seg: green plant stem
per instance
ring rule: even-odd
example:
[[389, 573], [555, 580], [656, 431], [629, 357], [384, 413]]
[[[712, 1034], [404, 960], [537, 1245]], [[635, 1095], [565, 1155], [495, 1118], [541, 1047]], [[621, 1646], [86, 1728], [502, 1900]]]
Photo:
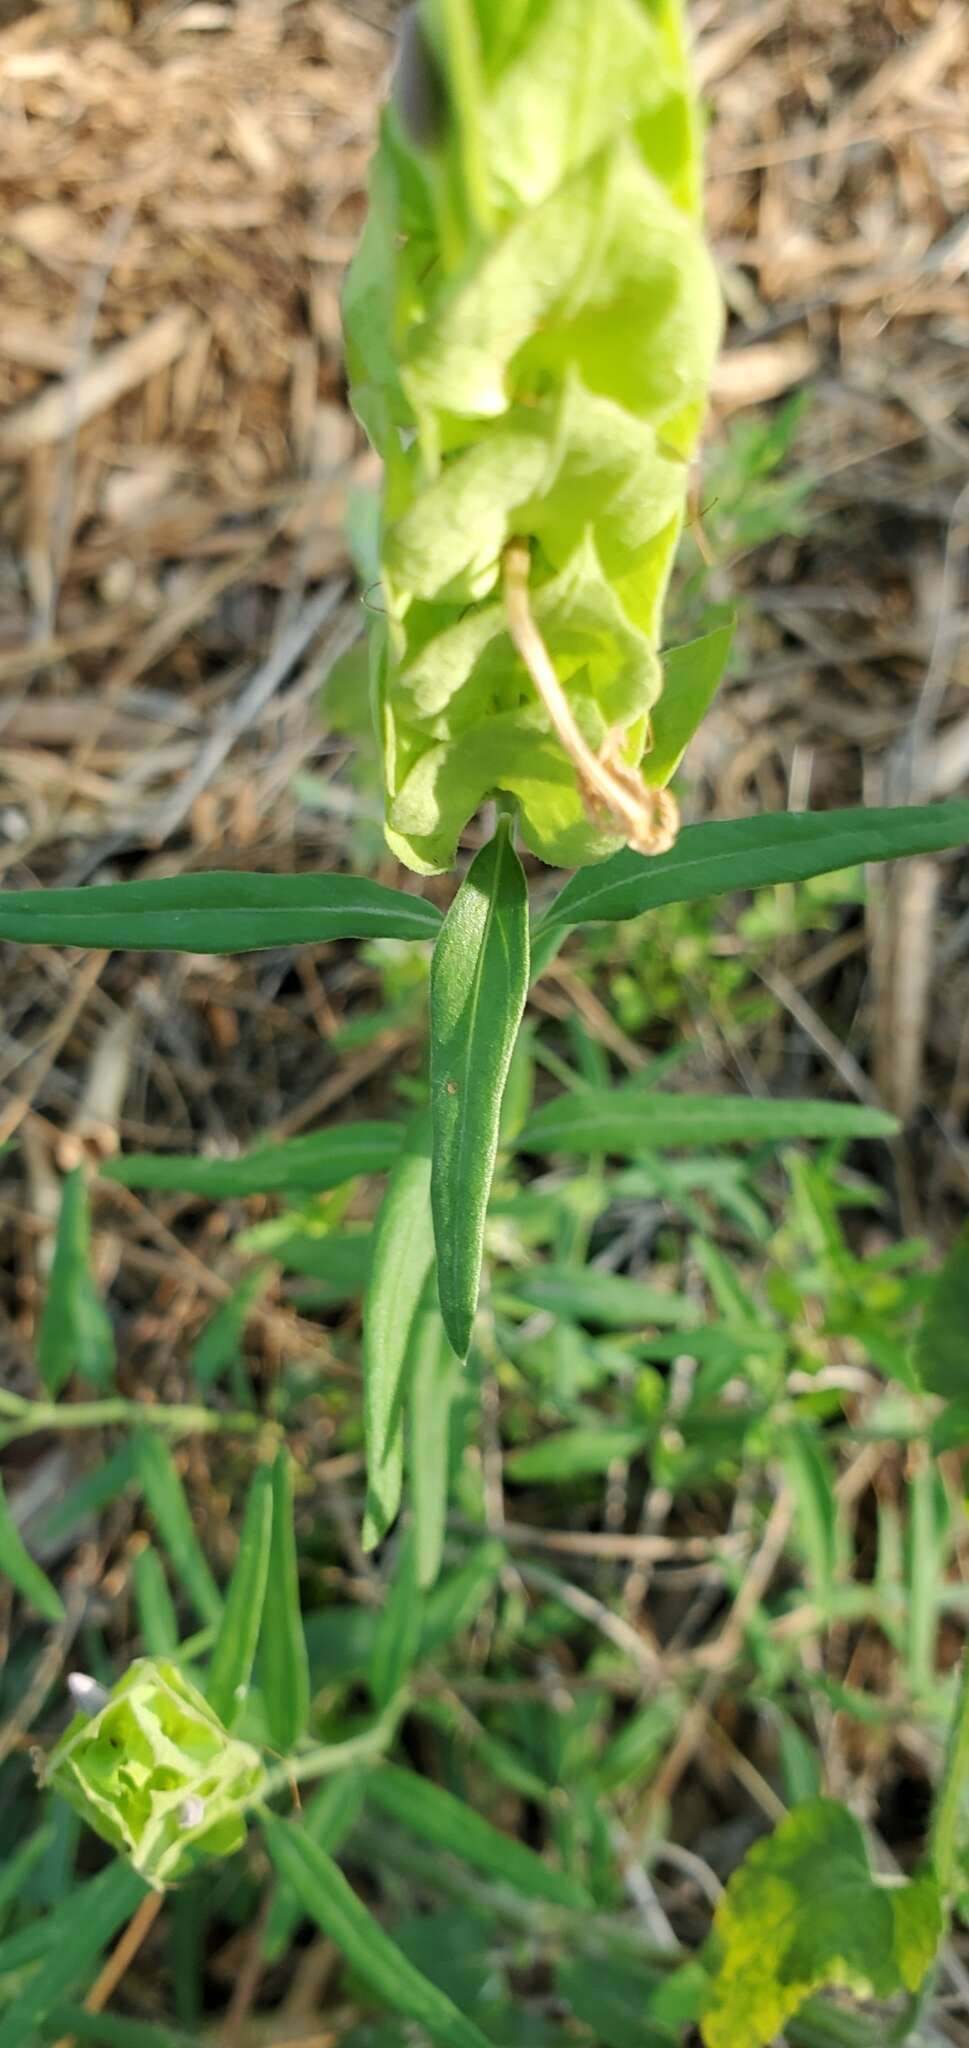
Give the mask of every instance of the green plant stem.
[[295, 1754], [269, 1773], [253, 1805], [257, 1811], [260, 1804], [295, 1785], [320, 1779], [364, 1762], [374, 1761], [386, 1753], [392, 1742], [403, 1714], [409, 1702], [406, 1693], [397, 1696], [378, 1719], [359, 1735], [337, 1744], [321, 1745]]
[[277, 1435], [279, 1426], [248, 1410], [222, 1413], [197, 1405], [152, 1405], [116, 1397], [81, 1403], [34, 1402], [9, 1393], [0, 1393], [0, 1417], [10, 1417], [9, 1426], [0, 1426], [0, 1446], [48, 1429], [73, 1430], [129, 1424], [183, 1434], [223, 1432], [253, 1434], [267, 1430]]
[[959, 1811], [969, 1772], [969, 1641], [964, 1651], [954, 1716], [949, 1735], [943, 1775], [936, 1801], [930, 1833], [931, 1856], [943, 1902], [949, 1899], [954, 1888]]

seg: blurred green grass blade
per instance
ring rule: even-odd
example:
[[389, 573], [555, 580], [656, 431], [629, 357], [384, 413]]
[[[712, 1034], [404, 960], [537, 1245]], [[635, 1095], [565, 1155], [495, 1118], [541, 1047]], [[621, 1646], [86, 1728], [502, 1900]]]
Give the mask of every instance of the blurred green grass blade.
[[[320, 1848], [333, 1855], [338, 1854], [358, 1817], [363, 1805], [367, 1772], [359, 1769], [343, 1769], [317, 1787], [302, 1809], [299, 1825]], [[302, 1904], [289, 1884], [281, 1879], [269, 1912], [262, 1952], [270, 1962], [280, 1960], [285, 1954], [304, 1912]]]
[[477, 854], [445, 918], [433, 954], [430, 982], [430, 1064], [433, 1140], [432, 1197], [440, 1305], [448, 1338], [459, 1358], [467, 1354], [478, 1297], [486, 1214], [496, 1156], [503, 1094], [526, 999], [529, 973], [528, 896], [526, 880], [512, 840], [510, 819], [501, 817], [492, 840]]
[[898, 1120], [882, 1111], [852, 1103], [733, 1097], [655, 1095], [612, 1089], [561, 1095], [538, 1108], [517, 1140], [518, 1150], [543, 1153], [561, 1150], [586, 1156], [604, 1152], [630, 1157], [653, 1150], [740, 1143], [774, 1143], [798, 1138], [819, 1140], [888, 1137], [898, 1132]]
[[391, 1166], [400, 1149], [401, 1127], [390, 1122], [360, 1122], [309, 1134], [276, 1144], [266, 1143], [234, 1159], [221, 1160], [179, 1155], [132, 1155], [107, 1161], [101, 1170], [103, 1177], [127, 1187], [198, 1194], [219, 1200], [265, 1193], [295, 1191], [324, 1192], [362, 1174], [380, 1173]]
[[148, 1543], [135, 1557], [132, 1572], [132, 1585], [139, 1628], [145, 1650], [152, 1656], [174, 1656], [179, 1646], [177, 1619], [162, 1560], [155, 1547]]
[[273, 1517], [273, 1473], [265, 1464], [255, 1471], [247, 1495], [237, 1557], [225, 1596], [223, 1611], [209, 1666], [205, 1689], [209, 1704], [226, 1727], [230, 1727], [238, 1715], [249, 1686], [258, 1641], [269, 1570]]
[[[486, 2037], [458, 2010], [449, 1997], [418, 1972], [370, 1914], [333, 1861], [301, 1830], [267, 1813], [264, 1824], [270, 1854], [280, 1874], [299, 1896], [307, 1913], [341, 1951], [352, 1970], [390, 2010], [422, 2027], [441, 2048], [487, 2048]], [[0, 2039], [0, 2048], [14, 2048], [14, 2042]]]
[[66, 1175], [63, 1185], [53, 1261], [47, 1286], [37, 1346], [37, 1368], [49, 1395], [55, 1399], [74, 1371], [96, 1388], [104, 1389], [114, 1384], [115, 1346], [111, 1322], [97, 1292], [92, 1271], [89, 1191], [84, 1170], [80, 1165]]
[[563, 1431], [509, 1454], [504, 1461], [504, 1471], [509, 1480], [517, 1483], [536, 1482], [563, 1483], [584, 1476], [605, 1473], [618, 1461], [627, 1461], [641, 1455], [655, 1432], [644, 1427], [625, 1427], [617, 1425], [599, 1427], [581, 1426]]
[[381, 1764], [369, 1775], [366, 1796], [400, 1824], [500, 1882], [508, 1884], [523, 1897], [539, 1899], [569, 1910], [590, 1911], [591, 1899], [575, 1881], [544, 1863], [536, 1854], [515, 1839], [500, 1832], [462, 1800], [414, 1772], [389, 1764]]
[[248, 1272], [208, 1320], [190, 1354], [190, 1369], [197, 1384], [203, 1387], [211, 1386], [231, 1367], [239, 1361], [249, 1315], [268, 1285], [273, 1269], [269, 1264], [262, 1264]]
[[18, 1900], [31, 1874], [51, 1848], [54, 1840], [54, 1826], [48, 1821], [38, 1825], [0, 1866], [0, 1927], [11, 1904]]
[[409, 1529], [397, 1553], [395, 1574], [377, 1627], [370, 1673], [370, 1688], [376, 1704], [381, 1710], [395, 1698], [409, 1676], [419, 1655], [423, 1620], [423, 1600], [418, 1580], [414, 1530]]
[[768, 814], [755, 818], [685, 827], [670, 853], [649, 859], [627, 849], [598, 865], [579, 870], [557, 897], [541, 922], [541, 931], [593, 921], [621, 921], [669, 903], [690, 901], [732, 890], [749, 890], [780, 883], [790, 883], [857, 865], [960, 847], [969, 839], [969, 800], [956, 800], [927, 806]]
[[59, 2006], [44, 2030], [45, 2038], [73, 2036], [79, 2043], [90, 2043], [92, 2048], [198, 2048], [198, 2036], [172, 2027], [144, 2020], [91, 2012], [80, 2006]]
[[807, 1581], [823, 1620], [828, 1617], [837, 1582], [839, 1558], [838, 1525], [838, 1502], [830, 1460], [821, 1445], [803, 1429], [795, 1429], [786, 1434], [782, 1449], [782, 1463], [795, 1505], [794, 1533], [806, 1566]]
[[641, 765], [645, 784], [655, 788], [667, 785], [719, 688], [729, 658], [735, 627], [733, 620], [685, 644], [668, 649], [663, 656], [663, 689], [650, 714], [650, 745]]
[[450, 1424], [454, 1400], [460, 1383], [461, 1363], [449, 1343], [432, 1289], [419, 1310], [412, 1338], [413, 1355], [409, 1411], [409, 1474], [418, 1581], [424, 1591], [436, 1584], [441, 1567], [446, 1526], [449, 1479]]
[[42, 1967], [34, 1973], [0, 2019], [0, 2048], [26, 2048], [33, 2035], [76, 1982], [89, 1972], [121, 1925], [129, 1918], [148, 1888], [129, 1864], [116, 1860], [100, 1875], [72, 1891], [38, 1929], [44, 1939]]
[[964, 1399], [969, 1393], [969, 1226], [968, 1222], [962, 1229], [939, 1272], [935, 1275], [915, 1345], [915, 1364], [920, 1383], [928, 1392], [950, 1399]]
[[260, 1680], [270, 1737], [274, 1747], [284, 1756], [290, 1752], [307, 1727], [310, 1708], [310, 1680], [305, 1635], [301, 1612], [295, 1527], [292, 1460], [287, 1447], [281, 1446], [272, 1469], [273, 1509], [268, 1581], [260, 1642]]
[[230, 871], [179, 875], [171, 878], [82, 888], [0, 892], [0, 938], [28, 944], [151, 951], [165, 950], [209, 954], [231, 954], [346, 938], [432, 939], [440, 925], [440, 914], [431, 903], [360, 877], [321, 874], [287, 875], [234, 873]]
[[146, 1429], [138, 1432], [138, 1469], [149, 1508], [174, 1571], [203, 1621], [210, 1624], [218, 1624], [222, 1615], [222, 1600], [197, 1538], [183, 1487], [168, 1448], [154, 1432]]
[[687, 1326], [698, 1320], [697, 1304], [688, 1297], [621, 1274], [549, 1262], [502, 1278], [500, 1295], [565, 1317], [617, 1330], [637, 1329], [645, 1324]]
[[406, 1366], [412, 1328], [433, 1263], [434, 1248], [431, 1200], [430, 1130], [426, 1117], [414, 1121], [391, 1173], [376, 1220], [371, 1273], [363, 1313], [364, 1414], [367, 1449], [367, 1496], [363, 1537], [365, 1548], [374, 1548], [392, 1524], [399, 1509], [402, 1487]]
[[25, 1600], [47, 1621], [55, 1625], [64, 1620], [64, 1607], [59, 1595], [48, 1577], [27, 1551], [11, 1513], [0, 1477], [0, 1573], [7, 1577]]
[[36, 1527], [45, 1544], [55, 1545], [96, 1516], [107, 1503], [118, 1499], [137, 1476], [137, 1449], [134, 1439], [128, 1438], [116, 1451], [71, 1485], [61, 1498], [38, 1519]]

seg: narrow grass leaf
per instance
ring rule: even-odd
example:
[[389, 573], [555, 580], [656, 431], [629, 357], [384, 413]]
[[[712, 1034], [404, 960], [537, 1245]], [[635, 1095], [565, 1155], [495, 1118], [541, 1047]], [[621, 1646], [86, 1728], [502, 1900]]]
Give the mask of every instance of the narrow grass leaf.
[[154, 1432], [144, 1429], [138, 1435], [138, 1469], [145, 1495], [161, 1541], [168, 1555], [174, 1571], [203, 1621], [215, 1625], [222, 1619], [222, 1600], [197, 1538], [183, 1487], [168, 1448]]
[[969, 838], [969, 800], [956, 800], [932, 805], [878, 809], [861, 808], [814, 813], [782, 813], [684, 828], [670, 853], [648, 859], [627, 849], [599, 865], [583, 868], [569, 881], [542, 920], [541, 930], [598, 921], [622, 921], [667, 904], [801, 880], [855, 866], [962, 846]]
[[[361, 1769], [344, 1768], [318, 1785], [302, 1809], [299, 1825], [320, 1848], [332, 1855], [338, 1854], [357, 1819], [363, 1805], [368, 1771]], [[269, 1962], [278, 1961], [285, 1955], [304, 1912], [301, 1902], [289, 1884], [281, 1880], [271, 1904], [262, 1951]]]
[[450, 1343], [460, 1358], [467, 1354], [478, 1297], [486, 1215], [497, 1149], [502, 1101], [529, 984], [528, 886], [512, 841], [510, 820], [502, 817], [492, 840], [477, 854], [451, 906], [435, 946], [430, 978], [430, 1062], [433, 1138], [432, 1200], [441, 1310]]
[[[441, 2048], [487, 2048], [486, 2037], [461, 2013], [448, 1996], [428, 1980], [409, 1961], [371, 1915], [330, 1857], [301, 1830], [268, 1813], [263, 1820], [270, 1852], [277, 1869], [300, 1898], [307, 1913], [342, 1952], [353, 1971], [389, 2009], [421, 2026]], [[14, 2048], [14, 2043], [0, 2041], [0, 2048]]]
[[54, 1399], [74, 1371], [98, 1389], [112, 1385], [115, 1365], [115, 1345], [111, 1323], [96, 1289], [92, 1271], [89, 1193], [84, 1169], [78, 1166], [66, 1175], [63, 1185], [54, 1256], [48, 1283], [38, 1339], [37, 1363], [42, 1382]]
[[38, 1931], [44, 1936], [43, 1966], [31, 1976], [22, 1992], [12, 2000], [0, 2022], [0, 2048], [24, 2048], [72, 1986], [90, 1971], [100, 1954], [146, 1893], [145, 1883], [127, 1862], [116, 1861], [96, 1878], [71, 1892]]
[[148, 951], [177, 951], [223, 955], [347, 938], [433, 939], [440, 924], [440, 914], [431, 903], [361, 877], [325, 874], [285, 875], [235, 873], [231, 871], [179, 875], [171, 878], [80, 888], [0, 892], [0, 938], [29, 944]]
[[365, 1548], [372, 1548], [383, 1538], [398, 1513], [402, 1491], [405, 1388], [411, 1333], [433, 1264], [434, 1246], [431, 1201], [430, 1131], [426, 1117], [415, 1120], [391, 1173], [375, 1225], [372, 1269], [364, 1304], [363, 1360], [365, 1425], [367, 1449], [367, 1498], [363, 1536]]
[[626, 1428], [616, 1425], [601, 1427], [580, 1426], [560, 1432], [508, 1455], [504, 1462], [504, 1472], [510, 1481], [521, 1483], [532, 1482], [563, 1483], [585, 1476], [606, 1473], [618, 1461], [626, 1462], [641, 1454], [650, 1441], [652, 1433], [644, 1428]]
[[171, 1192], [195, 1193], [218, 1201], [264, 1193], [297, 1191], [324, 1192], [358, 1176], [382, 1172], [391, 1166], [400, 1148], [401, 1126], [387, 1122], [361, 1122], [313, 1133], [276, 1144], [266, 1143], [234, 1159], [221, 1160], [177, 1155], [132, 1155], [105, 1163], [101, 1176], [122, 1186]]
[[417, 1317], [412, 1337], [413, 1355], [409, 1412], [410, 1436], [409, 1471], [418, 1581], [425, 1591], [436, 1583], [441, 1565], [446, 1527], [449, 1474], [450, 1425], [454, 1399], [460, 1383], [461, 1363], [449, 1343], [433, 1290], [429, 1290]]
[[968, 1222], [958, 1236], [941, 1269], [934, 1279], [915, 1346], [915, 1364], [919, 1379], [926, 1391], [950, 1399], [965, 1399], [969, 1394], [969, 1226]]
[[595, 1324], [607, 1329], [635, 1329], [643, 1325], [688, 1326], [697, 1320], [698, 1310], [691, 1298], [621, 1274], [548, 1262], [509, 1277], [502, 1285], [502, 1294], [558, 1316]]
[[268, 1285], [273, 1268], [264, 1263], [246, 1274], [205, 1325], [190, 1354], [190, 1369], [197, 1384], [203, 1387], [212, 1385], [239, 1360], [247, 1323], [251, 1312]]
[[38, 1520], [36, 1527], [45, 1544], [53, 1546], [83, 1526], [92, 1522], [107, 1503], [118, 1499], [137, 1477], [137, 1448], [134, 1440], [128, 1437], [114, 1453], [76, 1481]]
[[178, 1648], [178, 1631], [177, 1618], [161, 1557], [155, 1547], [148, 1543], [135, 1557], [132, 1572], [132, 1583], [138, 1624], [145, 1650], [152, 1656], [174, 1656]]
[[48, 1577], [29, 1555], [10, 1511], [0, 1477], [0, 1572], [8, 1578], [19, 1593], [48, 1622], [55, 1625], [64, 1619], [64, 1608], [59, 1595]]
[[209, 1705], [227, 1728], [233, 1725], [248, 1690], [260, 1630], [269, 1569], [273, 1518], [273, 1473], [268, 1466], [260, 1466], [254, 1474], [247, 1497], [237, 1558], [226, 1593], [221, 1622], [215, 1641], [205, 1689]]
[[553, 1869], [527, 1847], [496, 1829], [462, 1800], [416, 1773], [391, 1764], [382, 1764], [369, 1776], [366, 1796], [397, 1822], [485, 1874], [513, 1888], [520, 1896], [542, 1900], [570, 1910], [590, 1910], [590, 1901], [583, 1888], [566, 1875]]
[[53, 1824], [49, 1821], [35, 1826], [15, 1851], [0, 1866], [0, 1926], [4, 1922], [10, 1905], [19, 1900], [32, 1872], [52, 1848], [55, 1836]]
[[408, 1678], [419, 1655], [423, 1621], [423, 1599], [418, 1579], [414, 1531], [410, 1528], [399, 1548], [394, 1578], [376, 1632], [370, 1676], [370, 1686], [376, 1705], [382, 1709], [395, 1698]]
[[272, 1745], [284, 1756], [289, 1753], [305, 1730], [309, 1718], [310, 1684], [307, 1650], [301, 1612], [294, 1515], [293, 1466], [288, 1448], [281, 1446], [272, 1469], [273, 1507], [269, 1571], [260, 1642], [260, 1681]]
[[518, 1149], [528, 1152], [570, 1151], [584, 1156], [607, 1152], [630, 1158], [654, 1150], [708, 1146], [712, 1143], [775, 1143], [792, 1139], [841, 1140], [892, 1136], [900, 1128], [895, 1117], [860, 1104], [737, 1097], [651, 1095], [612, 1089], [564, 1094], [538, 1108], [517, 1140]]

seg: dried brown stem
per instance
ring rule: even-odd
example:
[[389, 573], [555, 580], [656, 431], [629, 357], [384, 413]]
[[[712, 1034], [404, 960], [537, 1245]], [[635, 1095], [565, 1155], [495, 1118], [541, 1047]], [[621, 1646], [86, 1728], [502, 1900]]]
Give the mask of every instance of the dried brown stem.
[[504, 596], [510, 636], [547, 711], [555, 735], [575, 766], [583, 799], [593, 819], [607, 818], [621, 830], [628, 843], [641, 854], [654, 855], [670, 851], [679, 829], [679, 813], [675, 798], [665, 789], [647, 789], [637, 771], [619, 758], [617, 746], [597, 756], [582, 735], [533, 616], [529, 599], [530, 550], [526, 541], [516, 538], [506, 547], [504, 558]]

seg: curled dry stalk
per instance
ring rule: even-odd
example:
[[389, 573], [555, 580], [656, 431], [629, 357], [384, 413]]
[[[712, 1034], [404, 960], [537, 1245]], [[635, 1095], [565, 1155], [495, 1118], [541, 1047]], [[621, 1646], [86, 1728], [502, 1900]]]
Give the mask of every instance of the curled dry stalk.
[[674, 796], [666, 789], [648, 789], [635, 769], [621, 760], [617, 735], [600, 755], [595, 753], [583, 737], [534, 618], [529, 599], [530, 550], [527, 541], [517, 537], [508, 544], [503, 559], [505, 604], [510, 636], [547, 711], [554, 732], [575, 768], [584, 802], [594, 822], [607, 817], [619, 827], [630, 846], [646, 856], [667, 853], [674, 845], [679, 827], [679, 810]]

